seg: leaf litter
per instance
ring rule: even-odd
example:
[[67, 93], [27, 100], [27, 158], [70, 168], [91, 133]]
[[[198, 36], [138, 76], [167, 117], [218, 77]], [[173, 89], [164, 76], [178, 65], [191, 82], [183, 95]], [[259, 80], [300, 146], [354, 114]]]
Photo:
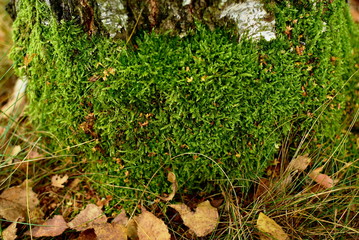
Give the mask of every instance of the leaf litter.
[[208, 200], [199, 204], [194, 213], [186, 204], [173, 204], [168, 206], [175, 209], [180, 215], [185, 225], [199, 237], [202, 237], [207, 235], [214, 231], [217, 226], [219, 221], [219, 217], [218, 210], [212, 206]]
[[[32, 237], [54, 237], [62, 234], [68, 227], [66, 222], [63, 217], [64, 216], [59, 215], [55, 215], [53, 218], [46, 221], [40, 226], [34, 227], [32, 230]], [[29, 232], [27, 232], [27, 235], [29, 235]]]

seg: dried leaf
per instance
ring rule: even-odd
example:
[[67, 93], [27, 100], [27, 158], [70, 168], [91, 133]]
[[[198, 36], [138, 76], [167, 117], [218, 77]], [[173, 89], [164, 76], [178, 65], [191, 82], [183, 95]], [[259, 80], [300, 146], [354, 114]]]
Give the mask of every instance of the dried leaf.
[[26, 54], [24, 57], [24, 64], [26, 67], [30, 64], [33, 59], [37, 54], [34, 53], [30, 55]]
[[60, 175], [55, 175], [51, 177], [51, 183], [52, 183], [51, 185], [55, 187], [62, 188], [64, 188], [64, 185], [63, 184], [67, 182], [68, 178], [68, 175], [64, 175], [62, 178]]
[[325, 188], [329, 188], [333, 187], [336, 183], [336, 181], [331, 178], [327, 175], [326, 174], [322, 174], [320, 173], [323, 169], [324, 168], [323, 166], [313, 170], [310, 174], [309, 172], [308, 176], [320, 185]]
[[5, 190], [0, 194], [0, 198], [8, 200], [18, 204], [26, 209], [32, 210], [36, 208], [36, 207], [39, 203], [39, 200], [37, 199], [37, 195], [34, 191], [33, 193], [31, 186], [32, 184], [31, 180], [25, 180], [21, 185], [9, 188]]
[[121, 224], [115, 223], [105, 223], [103, 224], [94, 226], [95, 233], [97, 237], [97, 240], [127, 240], [127, 231], [125, 226]]
[[120, 224], [125, 225], [127, 225], [128, 221], [129, 221], [127, 215], [126, 217], [126, 212], [122, 209], [120, 213], [120, 214], [117, 215], [112, 221], [112, 223]]
[[285, 240], [289, 240], [289, 237], [283, 230], [275, 221], [264, 214], [263, 213], [259, 213], [259, 216], [257, 220], [257, 228], [262, 232], [266, 234], [268, 236], [261, 236], [260, 238], [261, 240], [268, 239]]
[[305, 48], [305, 46], [303, 45], [299, 45], [301, 46], [296, 46], [295, 49], [297, 54], [299, 55], [303, 55]]
[[307, 154], [303, 156], [299, 156], [291, 161], [286, 169], [290, 172], [294, 171], [298, 171], [301, 172], [305, 170], [311, 162], [311, 158], [309, 158]]
[[107, 217], [105, 216], [100, 208], [94, 204], [88, 204], [84, 210], [83, 210], [70, 222], [68, 224], [69, 227], [78, 231], [83, 231], [87, 229], [95, 227], [93, 226], [95, 225], [102, 224], [107, 222]]
[[154, 240], [152, 239], [161, 240], [170, 240], [171, 236], [170, 235], [167, 227], [164, 222], [160, 219], [159, 219], [154, 215], [143, 208], [142, 213], [138, 216], [137, 221], [137, 232], [139, 239], [140, 240]]
[[168, 181], [172, 183], [171, 187], [172, 189], [172, 191], [167, 197], [163, 198], [165, 197], [160, 197], [162, 200], [167, 201], [171, 201], [174, 197], [176, 193], [178, 188], [178, 184], [176, 179], [176, 175], [172, 172], [169, 172], [167, 177]]
[[266, 193], [271, 189], [271, 185], [272, 185], [269, 179], [265, 178], [261, 178], [260, 180], [259, 178], [259, 182], [253, 198], [254, 198], [255, 201], [257, 199]]
[[129, 239], [138, 239], [137, 229], [137, 225], [138, 217], [136, 216], [132, 217], [134, 218], [129, 219], [128, 223], [127, 224], [127, 235]]
[[[53, 237], [61, 235], [68, 227], [67, 224], [64, 219], [62, 215], [57, 215], [53, 217], [53, 218], [46, 221], [40, 226], [34, 227], [32, 230], [32, 237]], [[28, 231], [26, 235], [30, 235]]]
[[74, 190], [78, 185], [81, 181], [79, 178], [75, 178], [69, 185], [69, 187], [68, 185], [69, 189]]
[[43, 155], [34, 150], [31, 150], [28, 154], [26, 158], [29, 159], [34, 159], [38, 160], [44, 157]]
[[6, 129], [5, 128], [0, 126], [0, 135], [2, 135], [5, 131]]
[[94, 231], [94, 229], [89, 229], [87, 230], [86, 230], [80, 233], [79, 237], [75, 240], [97, 240], [97, 237]]
[[11, 96], [7, 103], [2, 107], [1, 106], [0, 112], [2, 112], [2, 114], [0, 114], [0, 119], [6, 119], [10, 116], [13, 115], [17, 115], [21, 113], [24, 108], [26, 103], [25, 97], [25, 91], [27, 83], [27, 81], [28, 80], [19, 78], [16, 82], [16, 83]]
[[26, 208], [23, 206], [15, 202], [0, 198], [0, 216], [1, 216], [7, 220], [12, 221], [16, 221], [19, 217], [24, 218], [25, 218], [26, 214]]
[[17, 229], [16, 227], [17, 221], [18, 219], [15, 221], [5, 229], [2, 233], [2, 239], [5, 240], [15, 240], [17, 236], [16, 233]]
[[219, 219], [219, 215], [217, 209], [211, 206], [210, 202], [208, 200], [201, 203], [197, 206], [196, 212], [192, 212], [190, 208], [184, 204], [178, 204], [168, 205], [178, 211], [186, 226], [190, 228], [198, 237], [202, 237], [207, 235], [211, 233], [216, 227], [218, 223]]
[[14, 157], [18, 155], [21, 151], [21, 146], [20, 145], [16, 145], [12, 150], [11, 152], [11, 156]]

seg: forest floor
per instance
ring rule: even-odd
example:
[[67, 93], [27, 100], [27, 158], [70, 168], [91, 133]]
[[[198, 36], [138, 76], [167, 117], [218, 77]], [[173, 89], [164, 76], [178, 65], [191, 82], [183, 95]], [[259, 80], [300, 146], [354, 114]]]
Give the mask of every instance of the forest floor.
[[[73, 156], [69, 156], [66, 161], [56, 153], [50, 152], [42, 144], [40, 135], [30, 123], [22, 110], [27, 106], [25, 97], [17, 95], [20, 86], [15, 86], [17, 80], [13, 73], [11, 61], [6, 57], [11, 47], [11, 20], [0, 10], [0, 186], [0, 235], [4, 240], [38, 238], [45, 239], [205, 239], [359, 239], [359, 202], [358, 159], [353, 159], [335, 172], [327, 172], [325, 166], [331, 161], [341, 161], [330, 156], [314, 157], [310, 155], [299, 156], [288, 163], [282, 158], [274, 159], [265, 176], [254, 181], [251, 190], [244, 192], [234, 186], [223, 186], [222, 192], [211, 195], [201, 194], [176, 196], [176, 176], [169, 174], [168, 179], [172, 184], [173, 192], [158, 201], [165, 202], [165, 208], [155, 205], [146, 209], [142, 208], [140, 214], [122, 212], [120, 206], [115, 206], [117, 214], [106, 216], [102, 210], [115, 198], [111, 195], [101, 196], [91, 187], [91, 182], [82, 171], [82, 163], [72, 162]], [[352, 130], [359, 130], [358, 122], [359, 108], [355, 114], [348, 120], [349, 129], [343, 129], [344, 135], [350, 136], [359, 148], [359, 134]], [[5, 1], [0, 0], [1, 10]], [[286, 148], [280, 150], [285, 154]]]

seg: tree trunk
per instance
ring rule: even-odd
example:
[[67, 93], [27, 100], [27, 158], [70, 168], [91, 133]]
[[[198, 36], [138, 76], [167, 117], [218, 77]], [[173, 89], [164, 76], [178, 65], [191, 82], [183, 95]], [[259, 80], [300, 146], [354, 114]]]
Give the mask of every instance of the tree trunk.
[[[237, 31], [244, 32], [250, 27], [261, 28], [269, 31], [273, 31], [274, 23], [274, 15], [265, 10], [265, 5], [258, 0], [253, 0], [242, 3], [238, 3], [234, 0], [210, 0], [212, 1], [198, 0], [168, 1], [164, 0], [150, 0], [144, 1], [132, 0], [44, 0], [51, 10], [51, 14], [56, 17], [58, 22], [67, 21], [72, 21], [83, 26], [84, 30], [91, 35], [94, 33], [99, 32], [112, 38], [120, 38], [127, 41], [132, 35], [139, 31], [162, 33], [171, 32], [172, 35], [186, 36], [189, 31], [195, 30], [195, 21], [205, 24], [212, 29], [219, 27], [232, 28], [236, 26], [238, 27]], [[11, 0], [7, 7], [8, 12], [15, 20], [17, 9], [16, 11], [17, 0]]]

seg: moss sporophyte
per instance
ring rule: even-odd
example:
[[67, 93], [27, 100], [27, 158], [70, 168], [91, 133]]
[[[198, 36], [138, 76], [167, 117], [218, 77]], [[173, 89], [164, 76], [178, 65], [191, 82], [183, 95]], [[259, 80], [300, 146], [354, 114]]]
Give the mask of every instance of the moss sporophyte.
[[[29, 101], [27, 112], [33, 124], [43, 132], [49, 132], [57, 138], [45, 140], [53, 150], [74, 146], [71, 151], [81, 161], [85, 158], [87, 169], [99, 191], [120, 196], [124, 206], [132, 208], [143, 193], [146, 200], [151, 201], [159, 195], [170, 191], [170, 184], [166, 179], [168, 171], [175, 172], [178, 182], [178, 193], [202, 191], [210, 192], [219, 184], [226, 184], [229, 180], [236, 186], [248, 187], [252, 180], [260, 176], [277, 155], [281, 144], [291, 133], [291, 151], [293, 155], [303, 136], [308, 136], [304, 144], [315, 152], [320, 143], [322, 153], [328, 151], [327, 145], [336, 142], [345, 113], [346, 99], [354, 100], [351, 92], [354, 57], [352, 52], [358, 38], [353, 37], [356, 32], [344, 1], [281, 1], [267, 5], [275, 19], [275, 38], [254, 40], [245, 37], [246, 33], [238, 33], [220, 28], [208, 29], [204, 24], [198, 23], [195, 29], [182, 38], [170, 35], [140, 32], [129, 41], [112, 39], [100, 34], [89, 34], [72, 21], [57, 21], [44, 1], [24, 0], [18, 2], [17, 17], [14, 23], [14, 46], [11, 56], [15, 63], [18, 75], [29, 78], [27, 93]], [[239, 42], [236, 34], [244, 34]]]

